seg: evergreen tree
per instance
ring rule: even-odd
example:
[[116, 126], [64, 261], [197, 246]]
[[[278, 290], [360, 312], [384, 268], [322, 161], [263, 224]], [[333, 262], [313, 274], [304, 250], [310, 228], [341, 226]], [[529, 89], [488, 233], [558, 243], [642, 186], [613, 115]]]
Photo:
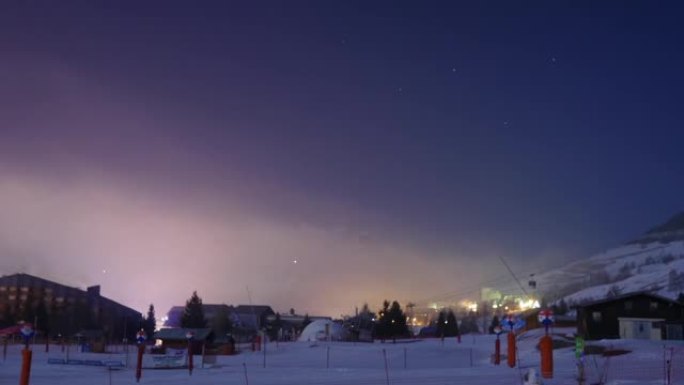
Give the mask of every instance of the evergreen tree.
[[207, 323], [204, 314], [202, 306], [202, 299], [198, 295], [196, 291], [193, 291], [191, 298], [186, 301], [186, 305], [183, 314], [181, 318], [181, 327], [186, 328], [205, 328]]
[[376, 328], [376, 336], [383, 339], [401, 337], [410, 335], [406, 319], [406, 316], [402, 310], [400, 305], [397, 301], [393, 301], [391, 305], [386, 299], [383, 303], [383, 307], [379, 314], [379, 319]]
[[453, 311], [449, 310], [446, 317], [445, 332], [445, 336], [448, 337], [453, 337], [459, 335], [459, 329], [457, 320], [455, 315]]
[[446, 315], [444, 311], [443, 310], [439, 313], [436, 325], [437, 335], [438, 337], [442, 337], [445, 336], [446, 332], [445, 328], [446, 322]]
[[397, 301], [393, 301], [389, 309], [390, 327], [389, 331], [392, 338], [409, 336], [410, 334], [407, 324], [407, 318], [400, 305]]
[[462, 320], [460, 332], [464, 334], [471, 333], [475, 333], [479, 332], [479, 328], [477, 324], [477, 315], [474, 311], [470, 311]]
[[156, 331], [156, 324], [155, 309], [153, 304], [150, 304], [148, 309], [147, 316], [143, 322], [143, 329], [148, 339], [152, 339], [155, 331]]
[[496, 326], [500, 326], [500, 320], [498, 316], [496, 315], [494, 315], [490, 324], [489, 328], [489, 332], [490, 334], [494, 334], [494, 329]]
[[376, 327], [376, 334], [379, 338], [384, 339], [390, 337], [390, 328], [391, 320], [389, 316], [389, 301], [385, 300], [383, 303], [383, 308], [378, 312], [379, 318]]
[[357, 329], [369, 330], [374, 332], [374, 326], [376, 318], [375, 313], [371, 312], [369, 308], [368, 304], [363, 304], [362, 308], [357, 317], [355, 317], [356, 321], [356, 325]]

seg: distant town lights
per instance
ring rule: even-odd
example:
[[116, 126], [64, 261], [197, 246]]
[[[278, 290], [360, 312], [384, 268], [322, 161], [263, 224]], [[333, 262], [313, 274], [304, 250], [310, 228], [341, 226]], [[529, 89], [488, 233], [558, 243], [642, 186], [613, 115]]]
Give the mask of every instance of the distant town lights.
[[539, 301], [532, 298], [527, 298], [529, 299], [519, 299], [518, 301], [518, 305], [521, 311], [527, 310], [530, 309], [535, 309], [540, 307], [540, 305]]
[[477, 302], [467, 301], [465, 301], [461, 304], [469, 311], [477, 312], [478, 306]]

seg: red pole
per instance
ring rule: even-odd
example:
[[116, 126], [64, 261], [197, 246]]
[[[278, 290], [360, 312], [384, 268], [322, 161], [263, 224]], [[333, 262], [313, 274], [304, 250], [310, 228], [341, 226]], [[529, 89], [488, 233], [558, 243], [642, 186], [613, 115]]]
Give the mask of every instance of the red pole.
[[32, 351], [28, 349], [22, 349], [22, 365], [21, 369], [19, 385], [28, 385], [29, 383], [32, 355]]
[[496, 365], [500, 365], [500, 340], [497, 334], [497, 338], [495, 342], [495, 351], [494, 364]]
[[553, 352], [552, 347], [553, 344], [551, 336], [547, 335], [541, 337], [539, 346], [541, 354], [541, 371], [542, 377], [548, 379], [553, 378]]
[[136, 382], [139, 382], [142, 374], [142, 366], [143, 356], [145, 349], [145, 348], [144, 344], [140, 343], [138, 346], [137, 362], [136, 369]]
[[516, 363], [516, 340], [515, 335], [512, 331], [508, 333], [507, 340], [507, 351], [508, 355], [507, 358], [508, 366], [512, 368], [515, 367]]

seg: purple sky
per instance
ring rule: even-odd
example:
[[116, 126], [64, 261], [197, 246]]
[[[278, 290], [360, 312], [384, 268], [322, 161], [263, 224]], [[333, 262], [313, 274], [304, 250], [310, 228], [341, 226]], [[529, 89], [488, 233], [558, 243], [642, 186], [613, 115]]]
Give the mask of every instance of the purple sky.
[[617, 245], [682, 209], [681, 90], [684, 85], [681, 13], [675, 2], [652, 8], [649, 3], [530, 3], [523, 8], [504, 2], [335, 2], [203, 2], [201, 7], [173, 1], [99, 4], [86, 2], [2, 3], [0, 14], [0, 273], [28, 272], [74, 286], [102, 284], [103, 294], [142, 311], [153, 302], [160, 313], [185, 301], [195, 289], [206, 302], [247, 303], [247, 286], [255, 303], [270, 304], [276, 309], [339, 316], [367, 302], [375, 309], [384, 298], [418, 302], [442, 293], [471, 294], [483, 283], [511, 283], [497, 256], [506, 257], [521, 277]]

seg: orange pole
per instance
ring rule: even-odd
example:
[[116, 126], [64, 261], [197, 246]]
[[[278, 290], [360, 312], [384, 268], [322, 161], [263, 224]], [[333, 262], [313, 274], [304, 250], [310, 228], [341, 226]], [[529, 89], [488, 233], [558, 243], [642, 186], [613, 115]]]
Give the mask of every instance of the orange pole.
[[142, 366], [143, 356], [145, 349], [145, 348], [144, 344], [139, 344], [138, 347], [137, 363], [136, 368], [136, 382], [139, 382], [142, 374]]
[[29, 383], [32, 355], [32, 351], [28, 349], [22, 349], [22, 365], [21, 369], [19, 385], [28, 385]]
[[515, 335], [512, 331], [508, 333], [507, 338], [507, 351], [508, 355], [507, 358], [508, 366], [512, 368], [516, 367], [516, 340]]
[[543, 378], [549, 379], [553, 378], [553, 351], [552, 349], [553, 345], [552, 338], [548, 335], [544, 335], [546, 336], [541, 337], [539, 347], [540, 345], [541, 359], [541, 373]]

